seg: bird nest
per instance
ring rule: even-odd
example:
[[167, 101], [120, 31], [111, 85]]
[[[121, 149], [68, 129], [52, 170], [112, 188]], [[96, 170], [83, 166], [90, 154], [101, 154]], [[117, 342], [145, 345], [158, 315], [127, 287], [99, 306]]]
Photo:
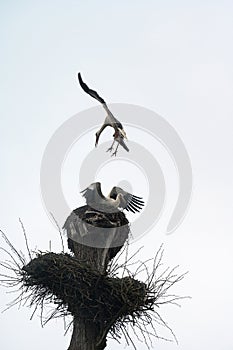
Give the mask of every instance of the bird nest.
[[97, 271], [90, 268], [84, 263], [73, 257], [67, 254], [44, 253], [46, 254], [40, 254], [21, 269], [22, 277], [22, 283], [26, 289], [31, 289], [35, 298], [39, 301], [51, 299], [58, 303], [60, 312], [68, 312], [77, 317], [87, 321], [93, 321], [102, 325], [112, 323], [112, 321], [120, 320], [123, 316], [133, 315], [140, 312], [143, 308], [152, 306], [153, 301], [149, 296], [146, 284], [131, 277], [118, 278], [107, 275], [102, 275]]
[[[138, 331], [141, 332], [143, 341], [150, 347], [151, 335], [160, 338], [155, 327], [155, 322], [168, 328], [175, 338], [174, 334], [158, 312], [160, 306], [164, 304], [175, 304], [181, 297], [171, 294], [170, 289], [173, 285], [182, 280], [185, 274], [177, 275], [173, 269], [158, 272], [162, 264], [163, 252], [160, 248], [152, 262], [151, 271], [146, 262], [138, 262], [138, 266], [134, 268], [134, 272], [130, 272], [129, 268], [132, 264], [131, 258], [135, 258], [135, 254], [129, 258], [127, 243], [118, 256], [109, 263], [105, 273], [103, 273], [89, 265], [85, 261], [66, 253], [41, 252], [33, 253], [28, 249], [29, 261], [14, 247], [2, 231], [2, 235], [10, 249], [0, 248], [11, 258], [1, 262], [0, 264], [8, 273], [0, 273], [0, 284], [9, 287], [16, 287], [20, 294], [7, 308], [23, 302], [33, 308], [32, 316], [41, 307], [41, 323], [44, 324], [55, 317], [71, 315], [81, 320], [95, 323], [117, 341], [123, 333], [128, 343], [132, 341], [128, 331], [128, 326], [132, 327], [134, 334], [138, 338]], [[54, 305], [52, 312], [44, 318], [44, 309], [51, 301]], [[138, 277], [144, 271], [145, 282], [140, 281]], [[119, 263], [119, 258], [125, 252], [125, 258], [124, 262]], [[160, 337], [168, 341], [167, 337]], [[25, 235], [27, 249], [28, 247], [27, 240]], [[152, 331], [147, 330], [152, 327]]]
[[[104, 212], [94, 209], [87, 205], [74, 209], [72, 212], [67, 218], [63, 227], [68, 238], [80, 244], [91, 247], [100, 248], [105, 248], [108, 244], [117, 253], [124, 244], [128, 237], [130, 231], [129, 226], [129, 222], [123, 212], [119, 211], [111, 213]], [[72, 245], [72, 241], [68, 247], [74, 252]], [[108, 239], [112, 236], [111, 240]]]

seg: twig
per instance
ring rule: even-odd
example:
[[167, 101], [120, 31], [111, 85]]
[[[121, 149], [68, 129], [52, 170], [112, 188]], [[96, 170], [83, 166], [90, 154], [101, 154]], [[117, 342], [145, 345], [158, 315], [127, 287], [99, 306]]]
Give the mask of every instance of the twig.
[[50, 214], [52, 217], [54, 221], [54, 223], [55, 223], [60, 235], [62, 248], [62, 252], [64, 253], [64, 244], [63, 240], [62, 233], [61, 229], [59, 225], [52, 212], [50, 212]]
[[25, 229], [23, 224], [20, 218], [19, 217], [19, 221], [21, 225], [21, 226], [24, 236], [27, 250], [30, 260], [32, 259], [31, 254], [29, 247], [27, 238]]

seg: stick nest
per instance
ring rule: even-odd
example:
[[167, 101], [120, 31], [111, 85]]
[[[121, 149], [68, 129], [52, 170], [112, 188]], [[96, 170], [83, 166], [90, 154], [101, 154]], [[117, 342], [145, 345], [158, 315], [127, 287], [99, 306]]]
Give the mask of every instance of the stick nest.
[[154, 301], [149, 297], [148, 290], [145, 284], [131, 277], [118, 278], [110, 277], [107, 275], [100, 275], [100, 273], [89, 268], [86, 264], [67, 254], [44, 253], [39, 255], [22, 268], [22, 280], [25, 287], [33, 290], [33, 293], [37, 300], [51, 299], [57, 303], [64, 312], [68, 311], [74, 316], [81, 318], [87, 321], [92, 321], [97, 322], [103, 325], [112, 321], [129, 315], [133, 316], [138, 313], [146, 307], [151, 307]]
[[[86, 205], [73, 210], [72, 213], [67, 218], [63, 227], [67, 236], [70, 240], [69, 247], [71, 251], [76, 252], [72, 244], [71, 240], [83, 245], [98, 248], [105, 248], [109, 243], [113, 256], [117, 253], [124, 244], [128, 237], [130, 231], [129, 226], [129, 222], [123, 212], [119, 211], [111, 213], [105, 213], [92, 208]], [[113, 239], [109, 242], [109, 237], [113, 234]]]
[[[136, 338], [146, 343], [149, 349], [152, 345], [151, 336], [168, 340], [172, 340], [158, 335], [154, 324], [165, 326], [171, 333], [176, 341], [175, 335], [172, 330], [162, 318], [158, 310], [164, 304], [177, 304], [177, 301], [184, 298], [170, 293], [170, 288], [184, 278], [185, 274], [178, 275], [175, 271], [176, 268], [166, 269], [161, 272], [163, 250], [160, 248], [152, 260], [132, 262], [138, 252], [128, 258], [128, 245], [126, 244], [119, 254], [109, 264], [104, 274], [98, 268], [94, 269], [83, 260], [66, 253], [41, 252], [33, 253], [29, 250], [26, 236], [25, 234], [26, 245], [28, 250], [29, 260], [13, 246], [5, 234], [1, 231], [3, 237], [9, 249], [0, 248], [9, 257], [4, 261], [0, 262], [0, 266], [4, 268], [6, 273], [0, 273], [0, 284], [8, 288], [12, 286], [19, 295], [8, 305], [7, 309], [15, 305], [26, 304], [33, 308], [32, 317], [39, 308], [41, 309], [41, 324], [43, 325], [51, 319], [62, 316], [71, 315], [81, 320], [94, 322], [104, 330], [103, 337], [108, 334], [118, 341], [123, 334], [128, 344], [132, 343], [135, 347], [128, 330], [129, 325]], [[44, 318], [44, 306], [51, 305], [52, 301], [55, 305], [50, 314]], [[139, 281], [139, 274], [143, 275], [143, 282]], [[125, 261], [119, 262], [125, 253]], [[134, 267], [134, 272], [130, 271], [129, 267]], [[138, 338], [141, 333], [142, 339]], [[148, 262], [151, 262], [149, 267]]]

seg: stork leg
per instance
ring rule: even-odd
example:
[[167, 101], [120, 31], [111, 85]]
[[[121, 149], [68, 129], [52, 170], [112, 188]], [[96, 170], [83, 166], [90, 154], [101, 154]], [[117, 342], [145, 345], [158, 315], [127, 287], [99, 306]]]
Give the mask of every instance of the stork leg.
[[110, 145], [110, 149], [109, 147], [106, 152], [111, 152], [113, 148], [115, 142], [115, 138], [111, 146]]
[[[115, 150], [112, 154], [112, 156], [116, 156], [117, 154], [118, 149], [119, 145], [119, 143], [118, 143]], [[115, 143], [115, 140], [114, 141]]]

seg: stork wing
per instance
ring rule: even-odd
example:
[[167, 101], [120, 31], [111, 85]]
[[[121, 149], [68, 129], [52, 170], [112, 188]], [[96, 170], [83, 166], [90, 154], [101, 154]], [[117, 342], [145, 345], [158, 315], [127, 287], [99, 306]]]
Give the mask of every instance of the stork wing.
[[102, 193], [101, 188], [101, 184], [98, 182], [94, 183], [92, 183], [92, 184], [82, 191], [80, 192], [85, 199], [87, 204], [92, 203], [98, 203], [100, 199], [100, 198], [105, 199], [105, 198]]
[[82, 196], [86, 199], [86, 200], [87, 205], [89, 201], [90, 202], [93, 198], [94, 194], [93, 195], [93, 190], [88, 188], [84, 189], [84, 190], [80, 192]]
[[97, 92], [89, 88], [83, 81], [80, 73], [78, 73], [78, 78], [80, 85], [85, 92], [94, 98], [98, 100], [101, 104], [105, 104], [105, 103], [104, 99], [99, 96]]
[[141, 197], [136, 196], [129, 193], [125, 191], [119, 187], [113, 187], [109, 195], [109, 197], [116, 200], [118, 194], [121, 194], [123, 198], [123, 203], [119, 206], [128, 211], [130, 211], [134, 213], [140, 211], [144, 205], [144, 202]]

